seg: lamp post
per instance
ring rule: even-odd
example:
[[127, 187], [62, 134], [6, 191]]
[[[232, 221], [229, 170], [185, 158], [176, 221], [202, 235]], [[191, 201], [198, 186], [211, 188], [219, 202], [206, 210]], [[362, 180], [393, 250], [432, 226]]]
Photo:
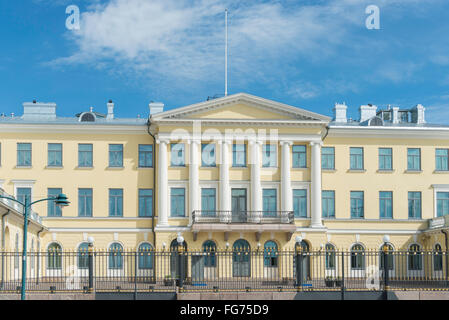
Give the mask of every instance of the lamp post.
[[24, 203], [21, 202], [12, 197], [6, 196], [0, 196], [2, 198], [10, 200], [15, 202], [23, 206], [24, 221], [23, 234], [23, 241], [22, 264], [22, 277], [21, 296], [21, 300], [25, 300], [26, 296], [26, 284], [27, 252], [27, 241], [28, 219], [28, 213], [31, 206], [39, 202], [48, 201], [55, 201], [55, 204], [61, 208], [69, 205], [70, 203], [66, 195], [64, 194], [60, 194], [55, 197], [51, 197], [35, 201], [30, 203], [26, 196]]
[[388, 298], [388, 294], [387, 292], [389, 288], [389, 272], [388, 260], [389, 246], [390, 238], [388, 235], [384, 235], [383, 239], [384, 245], [383, 243], [382, 254], [384, 269], [383, 267], [384, 279], [384, 299], [387, 300]]
[[183, 277], [184, 279], [183, 270], [183, 259], [184, 243], [184, 239], [181, 234], [178, 234], [177, 239], [178, 247], [177, 245], [178, 253], [178, 269], [179, 277], [178, 284], [179, 288], [182, 288], [183, 286]]
[[295, 243], [296, 243], [295, 247], [296, 257], [296, 285], [297, 287], [301, 286], [302, 289], [302, 277], [303, 279], [302, 272], [302, 267], [303, 261], [302, 248], [301, 243], [302, 245], [302, 237], [298, 235], [295, 239]]
[[88, 289], [89, 293], [92, 293], [93, 289], [93, 253], [94, 239], [93, 237], [89, 237], [87, 238], [88, 244]]

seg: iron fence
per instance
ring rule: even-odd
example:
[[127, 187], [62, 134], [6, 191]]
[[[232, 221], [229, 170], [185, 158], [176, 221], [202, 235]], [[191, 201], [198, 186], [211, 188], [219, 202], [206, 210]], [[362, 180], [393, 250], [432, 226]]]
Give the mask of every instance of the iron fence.
[[[63, 251], [29, 252], [27, 256], [27, 292], [142, 292], [207, 291], [211, 292], [226, 291], [340, 291], [371, 290], [375, 291], [398, 290], [449, 290], [448, 263], [448, 253], [440, 251], [423, 251], [415, 252], [405, 251], [381, 252], [377, 250], [368, 251], [335, 251], [263, 250], [192, 250], [186, 251], [180, 250], [102, 251]], [[20, 292], [21, 284], [22, 252], [0, 252], [1, 266], [0, 293], [9, 293]]]

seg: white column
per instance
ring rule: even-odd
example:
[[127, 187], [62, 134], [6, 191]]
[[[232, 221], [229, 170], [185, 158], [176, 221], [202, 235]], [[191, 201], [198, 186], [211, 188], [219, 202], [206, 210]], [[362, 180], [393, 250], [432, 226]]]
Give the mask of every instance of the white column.
[[199, 142], [200, 141], [196, 140], [189, 141], [190, 145], [190, 152], [189, 175], [189, 208], [190, 210], [189, 215], [189, 219], [190, 225], [193, 223], [192, 218], [192, 213], [196, 210], [200, 210], [199, 201], [199, 163], [198, 150]]
[[251, 217], [254, 222], [260, 222], [262, 215], [262, 194], [260, 174], [260, 146], [261, 142], [257, 141], [250, 141], [251, 153], [251, 160], [250, 158], [251, 164], [251, 195], [252, 211], [254, 211], [254, 215]]
[[157, 143], [159, 144], [158, 161], [157, 167], [158, 167], [158, 222], [158, 226], [168, 226], [168, 172], [167, 151], [167, 147], [168, 141], [158, 140]]
[[231, 211], [231, 206], [230, 202], [231, 198], [230, 190], [229, 177], [229, 153], [230, 141], [223, 140], [221, 144], [221, 153], [220, 174], [219, 191], [220, 189], [219, 210], [221, 211], [220, 216], [220, 221], [227, 222], [230, 216], [226, 215], [227, 212]]
[[323, 227], [321, 218], [322, 214], [322, 201], [321, 178], [321, 142], [311, 142], [310, 144], [312, 149], [311, 172], [311, 213], [312, 217], [311, 222], [311, 228], [321, 228]]
[[288, 211], [293, 211], [293, 204], [291, 184], [291, 153], [290, 149], [293, 142], [287, 141], [281, 141], [282, 148], [282, 152], [281, 179], [281, 210], [285, 212]]

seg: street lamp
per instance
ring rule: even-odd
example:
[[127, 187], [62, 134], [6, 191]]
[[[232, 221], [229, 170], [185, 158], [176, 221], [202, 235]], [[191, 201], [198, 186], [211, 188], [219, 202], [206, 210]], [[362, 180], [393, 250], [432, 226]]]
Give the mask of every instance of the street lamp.
[[25, 300], [26, 286], [27, 251], [27, 241], [28, 219], [28, 214], [29, 208], [33, 205], [39, 202], [48, 201], [54, 201], [58, 207], [63, 208], [70, 204], [66, 195], [64, 194], [60, 194], [57, 196], [38, 200], [30, 203], [26, 196], [24, 203], [10, 196], [0, 196], [0, 198], [8, 199], [17, 203], [23, 206], [24, 221], [23, 236], [23, 241], [22, 264], [22, 279], [21, 296], [21, 300]]
[[302, 248], [301, 246], [303, 239], [300, 235], [295, 238], [296, 248], [295, 246], [296, 260], [296, 286], [301, 288], [302, 290], [303, 276], [303, 272], [302, 267], [303, 261]]
[[389, 235], [384, 235], [383, 238], [383, 243], [384, 241], [383, 247], [382, 254], [384, 269], [383, 267], [384, 279], [384, 299], [387, 300], [388, 298], [388, 294], [387, 292], [389, 288], [389, 276], [388, 272], [389, 268], [389, 263], [388, 259], [389, 247], [390, 238]]
[[91, 293], [92, 293], [93, 287], [93, 254], [94, 238], [90, 236], [90, 237], [87, 238], [88, 246], [88, 292]]

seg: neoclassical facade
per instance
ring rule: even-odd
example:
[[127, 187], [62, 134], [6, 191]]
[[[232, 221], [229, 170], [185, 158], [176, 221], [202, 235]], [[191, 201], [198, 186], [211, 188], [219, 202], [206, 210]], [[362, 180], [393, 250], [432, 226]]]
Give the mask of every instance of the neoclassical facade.
[[[295, 107], [242, 93], [166, 111], [162, 104], [151, 103], [149, 119], [117, 119], [114, 115], [114, 102], [107, 103], [107, 115], [90, 109], [71, 118], [56, 117], [56, 104], [25, 103], [23, 116], [4, 116], [0, 118], [0, 140], [1, 156], [0, 179], [2, 191], [19, 199], [27, 197], [32, 201], [60, 193], [67, 195], [72, 204], [62, 211], [51, 203], [39, 203], [33, 206], [34, 218], [29, 236], [30, 246], [44, 250], [55, 247], [76, 251], [92, 236], [95, 248], [170, 248], [178, 235], [184, 236], [186, 248], [201, 250], [212, 243], [218, 248], [231, 248], [237, 243], [256, 249], [268, 245], [284, 249], [292, 249], [299, 235], [310, 250], [321, 250], [327, 246], [348, 251], [356, 245], [369, 249], [378, 249], [387, 235], [394, 250], [409, 250], [412, 245], [424, 249], [447, 248], [447, 216], [449, 209], [449, 127], [425, 123], [425, 107], [418, 105], [410, 109], [390, 108], [383, 111], [372, 105], [360, 106], [360, 118], [356, 121], [347, 118], [347, 105], [335, 104], [333, 118]], [[16, 238], [22, 239], [20, 222], [7, 215], [2, 220], [3, 247], [11, 251]], [[4, 215], [12, 208], [4, 200], [0, 205], [0, 214]]]

